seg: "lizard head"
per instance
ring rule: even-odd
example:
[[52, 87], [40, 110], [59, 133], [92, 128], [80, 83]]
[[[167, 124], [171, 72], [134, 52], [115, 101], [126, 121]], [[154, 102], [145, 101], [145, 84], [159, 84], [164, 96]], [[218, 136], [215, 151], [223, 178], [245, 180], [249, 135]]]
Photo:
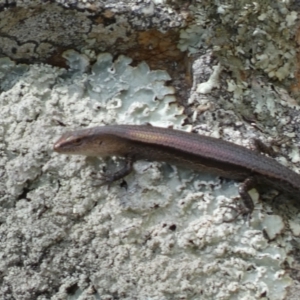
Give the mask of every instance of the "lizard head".
[[63, 154], [70, 154], [92, 156], [97, 156], [104, 157], [116, 155], [121, 156], [125, 155], [128, 150], [127, 143], [121, 138], [106, 132], [95, 132], [92, 127], [89, 129], [77, 130], [63, 134], [58, 141], [54, 144], [53, 149], [56, 152]]

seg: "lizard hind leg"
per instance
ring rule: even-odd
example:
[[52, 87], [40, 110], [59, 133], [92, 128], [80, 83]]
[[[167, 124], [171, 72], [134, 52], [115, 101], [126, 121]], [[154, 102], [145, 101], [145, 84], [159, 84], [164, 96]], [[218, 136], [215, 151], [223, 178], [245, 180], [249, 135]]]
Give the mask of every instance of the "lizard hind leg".
[[222, 205], [222, 207], [226, 207], [231, 209], [237, 212], [237, 214], [233, 217], [224, 221], [228, 223], [233, 221], [237, 219], [240, 215], [246, 216], [248, 221], [250, 221], [249, 220], [254, 209], [254, 206], [253, 201], [248, 192], [253, 188], [255, 187], [257, 182], [255, 178], [253, 177], [248, 177], [239, 187], [239, 192], [242, 202], [242, 204], [240, 204], [236, 207], [230, 206], [232, 205]]

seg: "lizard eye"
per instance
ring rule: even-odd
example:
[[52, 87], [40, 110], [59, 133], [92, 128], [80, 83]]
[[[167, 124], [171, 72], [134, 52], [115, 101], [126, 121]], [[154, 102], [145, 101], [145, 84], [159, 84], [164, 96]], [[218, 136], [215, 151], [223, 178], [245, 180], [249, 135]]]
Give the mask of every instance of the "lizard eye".
[[77, 146], [78, 146], [82, 143], [82, 139], [81, 138], [78, 138], [74, 139], [72, 143]]

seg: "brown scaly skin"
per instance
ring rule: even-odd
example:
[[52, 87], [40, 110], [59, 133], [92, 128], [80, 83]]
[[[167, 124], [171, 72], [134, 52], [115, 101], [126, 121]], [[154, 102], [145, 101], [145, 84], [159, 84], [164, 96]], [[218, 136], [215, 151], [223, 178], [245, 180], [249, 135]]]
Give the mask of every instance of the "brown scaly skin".
[[131, 125], [111, 125], [91, 128], [66, 133], [54, 144], [54, 150], [59, 153], [106, 157], [111, 156], [118, 156], [125, 157], [127, 161], [125, 168], [110, 176], [105, 176], [105, 182], [112, 182], [125, 176], [132, 171], [132, 162], [139, 160], [162, 161], [198, 171], [209, 172], [223, 177], [246, 182], [240, 189], [240, 194], [243, 199], [248, 212], [252, 212], [254, 205], [248, 193], [249, 189], [257, 185], [266, 185], [271, 186], [277, 190], [283, 191], [293, 195], [299, 195], [300, 185], [300, 175], [282, 165], [275, 160], [259, 153], [229, 142], [214, 138], [177, 130], [149, 126]]

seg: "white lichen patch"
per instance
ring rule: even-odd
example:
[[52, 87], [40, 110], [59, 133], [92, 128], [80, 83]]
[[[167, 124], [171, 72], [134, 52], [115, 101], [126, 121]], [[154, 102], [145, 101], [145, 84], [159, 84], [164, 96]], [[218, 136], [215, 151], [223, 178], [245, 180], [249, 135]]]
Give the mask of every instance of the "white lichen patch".
[[214, 71], [211, 75], [208, 81], [203, 83], [199, 84], [196, 91], [201, 94], [206, 94], [211, 92], [213, 88], [219, 88], [219, 76], [221, 72], [222, 68], [220, 62], [218, 65], [214, 67]]
[[265, 217], [262, 223], [267, 234], [270, 239], [272, 240], [283, 231], [285, 227], [282, 219], [280, 216], [274, 215], [276, 216], [265, 216]]
[[[144, 62], [132, 68], [129, 57], [120, 56], [114, 62], [110, 54], [98, 54], [96, 61], [91, 64], [89, 54], [81, 55], [74, 51], [64, 53], [69, 65], [68, 70], [37, 64], [24, 67], [14, 76], [15, 65], [8, 59], [0, 60], [0, 78], [18, 77], [13, 86], [9, 80], [4, 84], [0, 96], [0, 148], [1, 153], [0, 166], [1, 181], [0, 188], [1, 218], [0, 235], [5, 242], [0, 244], [0, 271], [5, 274], [0, 292], [4, 294], [7, 285], [13, 291], [15, 298], [33, 299], [45, 289], [55, 299], [68, 298], [71, 289], [79, 297], [94, 293], [101, 298], [144, 299], [260, 299], [265, 294], [271, 299], [284, 299], [286, 287], [290, 285], [290, 279], [282, 267], [287, 259], [287, 246], [285, 240], [278, 246], [276, 239], [283, 229], [283, 223], [267, 233], [275, 240], [269, 242], [263, 234], [264, 220], [279, 222], [279, 217], [266, 217], [262, 204], [256, 204], [256, 209], [249, 224], [241, 218], [228, 222], [236, 213], [239, 186], [232, 181], [222, 181], [210, 174], [196, 174], [191, 171], [155, 162], [139, 162], [134, 164], [134, 172], [125, 178], [125, 182], [116, 182], [110, 188], [97, 186], [97, 180], [91, 173], [98, 173], [106, 166], [109, 172], [122, 167], [123, 161], [62, 155], [52, 152], [53, 142], [64, 132], [73, 128], [120, 123], [142, 124], [148, 122], [160, 126], [170, 126], [186, 129], [183, 123], [185, 116], [175, 102], [174, 90], [165, 83], [170, 79], [167, 73], [160, 71], [151, 71]], [[224, 135], [240, 142], [241, 134], [224, 129]], [[212, 127], [209, 118], [207, 124], [196, 129], [205, 134]], [[259, 194], [251, 193], [253, 198]], [[216, 130], [211, 135], [220, 133]]]

